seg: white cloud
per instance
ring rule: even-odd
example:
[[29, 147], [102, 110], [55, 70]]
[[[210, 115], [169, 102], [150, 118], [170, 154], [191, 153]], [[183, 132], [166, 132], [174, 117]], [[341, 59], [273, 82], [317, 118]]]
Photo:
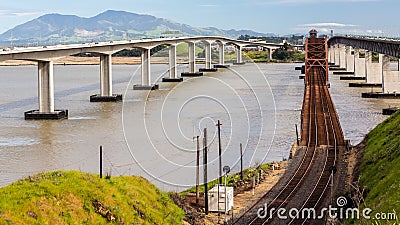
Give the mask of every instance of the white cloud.
[[285, 4], [293, 4], [297, 5], [299, 4], [303, 4], [310, 3], [308, 4], [319, 3], [333, 3], [337, 2], [346, 3], [352, 3], [371, 2], [380, 2], [384, 0], [273, 0], [267, 1], [263, 0], [265, 1], [258, 1], [258, 4], [261, 5], [269, 5], [274, 4], [272, 5]]
[[278, 0], [275, 2], [284, 4], [291, 3], [319, 3], [336, 2], [378, 2], [383, 0]]
[[33, 16], [43, 14], [40, 12], [28, 12], [18, 11], [4, 10], [0, 10], [0, 16], [12, 17], [16, 17]]
[[345, 24], [330, 22], [326, 23], [315, 23], [299, 25], [297, 26], [304, 27], [354, 27], [357, 25], [349, 24]]
[[201, 4], [203, 5], [199, 5], [199, 7], [217, 7], [220, 5], [212, 4]]

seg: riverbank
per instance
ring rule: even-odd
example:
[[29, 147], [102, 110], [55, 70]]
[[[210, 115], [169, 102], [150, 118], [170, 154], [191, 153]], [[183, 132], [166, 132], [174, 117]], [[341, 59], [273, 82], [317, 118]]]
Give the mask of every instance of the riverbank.
[[344, 224], [396, 224], [400, 224], [400, 191], [400, 179], [399, 181], [400, 173], [400, 111], [398, 111], [367, 134], [364, 140], [359, 144], [351, 149], [346, 155], [346, 161], [348, 164], [348, 175], [345, 193], [348, 198], [348, 207], [355, 207], [361, 210], [368, 208], [372, 209], [370, 220], [362, 217], [358, 220], [347, 220]]
[[[82, 57], [68, 56], [54, 61], [54, 65], [99, 65], [100, 61], [99, 57]], [[136, 65], [141, 64], [141, 57], [113, 57], [111, 62], [115, 65]], [[6, 61], [1, 61], [0, 66], [20, 66], [33, 65], [37, 65], [37, 63], [32, 61], [16, 60], [8, 60]], [[152, 57], [150, 61], [154, 64], [168, 64], [168, 57]], [[186, 58], [179, 58], [178, 56], [177, 63], [184, 63]]]
[[181, 224], [184, 214], [182, 210], [172, 202], [167, 193], [162, 192], [152, 184], [143, 178], [131, 176], [111, 177], [100, 179], [98, 175], [74, 171], [55, 171], [28, 177], [0, 189], [0, 224], [104, 224], [108, 223], [129, 224]]

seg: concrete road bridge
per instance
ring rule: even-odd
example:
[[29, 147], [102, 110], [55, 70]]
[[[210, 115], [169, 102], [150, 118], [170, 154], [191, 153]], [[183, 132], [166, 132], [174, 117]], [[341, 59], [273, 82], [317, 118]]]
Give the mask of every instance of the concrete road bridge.
[[141, 52], [141, 84], [135, 85], [133, 89], [140, 90], [153, 90], [158, 88], [158, 84], [151, 84], [151, 63], [150, 50], [161, 45], [169, 45], [169, 77], [162, 80], [165, 82], [177, 82], [182, 81], [182, 77], [178, 75], [177, 69], [176, 46], [181, 43], [188, 43], [189, 72], [185, 75], [195, 75], [199, 74], [196, 70], [196, 60], [195, 49], [196, 43], [203, 43], [205, 50], [205, 67], [204, 71], [212, 70], [211, 45], [215, 43], [219, 45], [219, 66], [223, 68], [225, 64], [224, 59], [225, 46], [231, 45], [236, 47], [237, 55], [237, 64], [242, 64], [242, 48], [249, 46], [260, 46], [269, 51], [269, 57], [272, 57], [272, 52], [284, 45], [282, 44], [274, 44], [236, 40], [223, 37], [200, 36], [198, 37], [190, 37], [168, 38], [150, 39], [123, 41], [114, 41], [97, 43], [89, 43], [65, 45], [47, 46], [9, 49], [4, 49], [0, 53], [0, 61], [11, 60], [25, 60], [37, 62], [38, 66], [38, 95], [39, 109], [30, 111], [25, 113], [25, 119], [58, 119], [68, 117], [68, 110], [54, 110], [54, 95], [53, 62], [56, 60], [64, 57], [82, 53], [90, 53], [100, 56], [100, 94], [91, 96], [91, 101], [118, 101], [122, 100], [122, 95], [113, 94], [112, 87], [112, 54], [124, 50], [139, 49]]
[[[329, 61], [331, 64], [331, 70], [340, 70], [334, 73], [339, 74], [354, 75], [352, 76], [341, 77], [341, 79], [352, 80], [360, 80], [365, 81], [360, 83], [350, 83], [349, 86], [354, 87], [382, 87], [382, 89], [375, 93], [363, 93], [361, 97], [395, 98], [399, 96], [400, 88], [400, 65], [399, 61], [400, 55], [400, 40], [383, 38], [377, 38], [350, 36], [334, 36], [328, 40], [329, 48]], [[391, 65], [395, 59], [397, 62], [397, 69], [394, 69]], [[373, 55], [379, 55], [377, 61], [373, 60]]]

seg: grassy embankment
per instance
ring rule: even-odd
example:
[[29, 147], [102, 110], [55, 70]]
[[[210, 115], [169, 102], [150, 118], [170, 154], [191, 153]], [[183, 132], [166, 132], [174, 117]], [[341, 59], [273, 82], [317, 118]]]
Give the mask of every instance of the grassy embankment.
[[361, 190], [365, 190], [365, 201], [361, 208], [367, 207], [373, 210], [371, 217], [374, 217], [375, 213], [393, 213], [397, 214], [397, 220], [368, 220], [362, 219], [359, 221], [348, 221], [349, 223], [364, 224], [400, 224], [400, 152], [400, 112], [398, 112], [379, 125], [368, 134], [366, 138], [366, 145], [363, 159], [360, 168], [360, 182]]
[[[262, 170], [265, 173], [270, 169], [272, 168], [272, 163], [269, 163], [265, 164], [261, 164], [261, 165], [246, 169], [243, 170], [243, 182], [250, 183], [252, 182], [253, 177], [257, 176], [258, 171]], [[240, 184], [238, 183], [242, 182], [240, 179], [240, 172], [238, 173], [231, 174], [227, 176], [227, 186], [236, 186]], [[218, 184], [219, 180], [215, 179], [216, 180], [212, 180], [207, 183], [208, 190], [209, 190], [213, 187]], [[189, 189], [180, 193], [183, 197], [184, 196], [190, 193], [195, 193], [196, 189], [197, 188], [193, 187]], [[204, 192], [204, 184], [199, 185], [199, 192], [203, 194]], [[224, 182], [224, 177], [223, 179], [223, 184]]]
[[0, 224], [103, 224], [110, 222], [121, 224], [181, 224], [185, 213], [171, 201], [167, 193], [161, 192], [153, 185], [143, 178], [130, 176], [118, 177], [113, 177], [109, 179], [101, 179], [96, 175], [74, 171], [66, 172], [57, 171], [39, 174], [16, 182], [0, 189]]

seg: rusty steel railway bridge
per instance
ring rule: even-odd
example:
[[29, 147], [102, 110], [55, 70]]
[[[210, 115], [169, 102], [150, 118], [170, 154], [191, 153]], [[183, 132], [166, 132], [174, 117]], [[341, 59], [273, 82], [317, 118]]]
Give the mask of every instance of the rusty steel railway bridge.
[[[286, 214], [288, 218], [284, 219], [278, 217], [277, 210], [284, 207], [288, 212], [290, 208], [295, 208], [299, 211], [312, 208], [316, 210], [318, 216], [321, 208], [327, 206], [332, 199], [332, 189], [336, 172], [339, 152], [343, 149], [345, 143], [343, 134], [335, 107], [331, 98], [327, 84], [328, 82], [328, 53], [327, 40], [324, 38], [317, 38], [317, 32], [313, 29], [310, 33], [310, 37], [306, 39], [305, 87], [301, 118], [301, 136], [299, 150], [303, 152], [298, 165], [290, 177], [286, 180], [282, 178], [275, 187], [268, 192], [231, 223], [234, 224], [325, 224], [326, 216], [319, 219], [309, 218], [292, 218]], [[265, 204], [267, 204], [267, 211], [261, 209], [265, 209]], [[276, 211], [268, 211], [274, 207]], [[265, 215], [260, 217], [260, 212]]]

